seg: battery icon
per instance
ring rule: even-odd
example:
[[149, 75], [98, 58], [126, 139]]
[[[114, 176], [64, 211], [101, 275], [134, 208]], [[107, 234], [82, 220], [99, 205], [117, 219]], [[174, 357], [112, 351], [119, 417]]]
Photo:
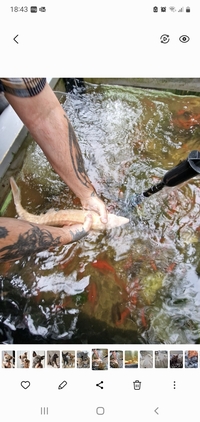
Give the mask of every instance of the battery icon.
[[37, 13], [37, 6], [31, 6], [30, 9], [31, 13]]
[[40, 7], [39, 10], [41, 12], [46, 12], [46, 7]]

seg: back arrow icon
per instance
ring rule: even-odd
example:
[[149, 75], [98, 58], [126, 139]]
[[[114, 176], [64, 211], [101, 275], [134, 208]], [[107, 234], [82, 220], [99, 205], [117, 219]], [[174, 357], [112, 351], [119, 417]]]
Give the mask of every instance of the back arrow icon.
[[19, 36], [17, 34], [13, 39], [18, 45], [18, 41], [15, 39]]
[[160, 408], [158, 406], [154, 411], [158, 416], [160, 414], [156, 411]]

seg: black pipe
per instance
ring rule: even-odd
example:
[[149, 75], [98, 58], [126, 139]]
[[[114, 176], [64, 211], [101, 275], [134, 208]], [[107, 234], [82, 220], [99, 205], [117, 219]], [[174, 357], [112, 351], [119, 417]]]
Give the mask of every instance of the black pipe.
[[190, 152], [186, 160], [183, 161], [173, 168], [166, 173], [161, 181], [157, 184], [152, 186], [141, 194], [134, 195], [129, 202], [129, 205], [133, 206], [137, 205], [144, 200], [144, 197], [148, 197], [156, 193], [165, 187], [165, 186], [170, 187], [176, 186], [194, 177], [200, 173], [200, 151], [195, 150]]
[[161, 190], [164, 186], [172, 187], [176, 186], [194, 177], [198, 174], [200, 174], [200, 152], [196, 150], [194, 150], [188, 155], [187, 159], [183, 161], [176, 166], [165, 174], [161, 182], [151, 187], [147, 190], [143, 192], [143, 196], [148, 197], [157, 192]]

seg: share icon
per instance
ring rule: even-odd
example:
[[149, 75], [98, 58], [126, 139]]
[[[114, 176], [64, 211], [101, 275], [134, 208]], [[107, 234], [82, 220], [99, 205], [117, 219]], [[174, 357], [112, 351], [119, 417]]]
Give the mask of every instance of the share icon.
[[103, 381], [100, 382], [95, 385], [99, 387], [102, 389], [103, 389], [103, 386], [100, 384], [103, 384]]

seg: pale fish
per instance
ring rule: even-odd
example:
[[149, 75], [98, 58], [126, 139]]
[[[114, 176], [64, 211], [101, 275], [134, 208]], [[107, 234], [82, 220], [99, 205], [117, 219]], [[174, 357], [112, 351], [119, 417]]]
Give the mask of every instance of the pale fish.
[[[16, 210], [21, 220], [22, 219], [28, 221], [32, 223], [48, 225], [53, 226], [59, 226], [70, 225], [80, 223], [84, 223], [85, 218], [88, 213], [88, 211], [86, 210], [69, 209], [56, 211], [54, 210], [49, 210], [46, 214], [34, 215], [28, 212], [22, 207], [21, 202], [21, 196], [20, 191], [13, 177], [11, 177], [10, 182]], [[91, 229], [96, 230], [105, 230], [114, 228], [128, 223], [130, 221], [127, 218], [108, 213], [108, 221], [105, 225], [101, 222], [100, 217], [97, 213], [93, 211], [89, 211], [92, 216], [93, 221]]]

